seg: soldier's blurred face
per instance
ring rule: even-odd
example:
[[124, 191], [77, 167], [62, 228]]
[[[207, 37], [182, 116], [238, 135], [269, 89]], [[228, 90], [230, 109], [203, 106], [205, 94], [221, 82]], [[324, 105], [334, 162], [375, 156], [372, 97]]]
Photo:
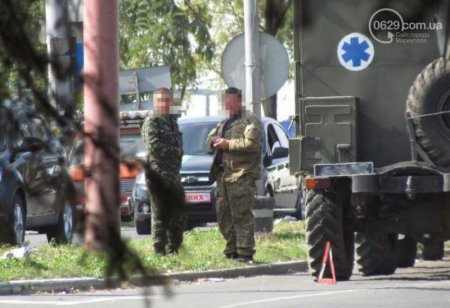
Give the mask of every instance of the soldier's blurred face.
[[224, 105], [226, 110], [228, 110], [230, 115], [235, 115], [239, 114], [242, 108], [242, 98], [237, 95], [239, 94], [225, 94], [224, 97]]
[[173, 104], [173, 98], [171, 93], [167, 91], [160, 91], [162, 92], [158, 92], [154, 93], [153, 98], [154, 109], [155, 113], [159, 114], [166, 115], [170, 114], [171, 108]]

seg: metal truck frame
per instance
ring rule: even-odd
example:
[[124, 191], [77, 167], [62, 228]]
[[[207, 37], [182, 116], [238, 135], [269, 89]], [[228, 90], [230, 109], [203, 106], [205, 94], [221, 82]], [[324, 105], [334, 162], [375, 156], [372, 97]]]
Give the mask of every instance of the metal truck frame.
[[413, 267], [417, 254], [417, 242], [423, 243], [423, 259], [438, 260], [444, 257], [444, 242], [450, 238], [450, 75], [449, 46], [449, 1], [378, 1], [330, 0], [302, 1], [294, 1], [294, 34], [296, 74], [296, 106], [297, 136], [290, 141], [290, 172], [302, 177], [301, 187], [306, 210], [306, 236], [309, 249], [308, 258], [311, 274], [316, 277], [320, 274], [326, 242], [331, 241], [337, 280], [348, 280], [352, 275], [355, 254], [359, 271], [364, 275], [393, 274], [397, 267]]

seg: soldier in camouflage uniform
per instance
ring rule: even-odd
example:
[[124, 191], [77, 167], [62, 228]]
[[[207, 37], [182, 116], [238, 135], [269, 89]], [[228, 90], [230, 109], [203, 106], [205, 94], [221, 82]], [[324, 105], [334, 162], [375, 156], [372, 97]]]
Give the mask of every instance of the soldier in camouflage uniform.
[[154, 92], [153, 96], [154, 110], [154, 115], [146, 118], [142, 127], [142, 134], [147, 153], [147, 163], [145, 167], [147, 184], [150, 193], [153, 242], [155, 252], [160, 255], [171, 254], [177, 254], [182, 242], [186, 219], [185, 212], [185, 207], [184, 190], [180, 180], [180, 174], [181, 162], [183, 154], [182, 143], [182, 136], [179, 130], [176, 117], [169, 112], [173, 104], [173, 98], [169, 89], [161, 88]]
[[214, 150], [214, 159], [209, 178], [217, 181], [216, 195], [217, 205], [217, 219], [220, 231], [226, 241], [226, 247], [223, 254], [228, 258], [244, 262], [252, 261], [255, 251], [254, 228], [254, 218], [252, 210], [255, 200], [256, 186], [254, 181], [261, 178], [262, 141], [262, 124], [256, 116], [242, 108], [242, 98], [241, 91], [235, 88], [227, 88], [224, 97], [225, 108], [229, 111], [230, 118], [221, 122], [210, 134], [207, 141], [210, 150]]

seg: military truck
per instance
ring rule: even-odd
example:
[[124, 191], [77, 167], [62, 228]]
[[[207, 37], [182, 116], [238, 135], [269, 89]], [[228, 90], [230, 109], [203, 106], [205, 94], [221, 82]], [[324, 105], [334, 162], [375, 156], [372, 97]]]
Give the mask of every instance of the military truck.
[[[294, 1], [294, 33], [296, 76], [296, 112], [297, 136], [290, 141], [290, 172], [302, 177], [303, 202], [306, 207], [306, 233], [308, 248], [308, 262], [312, 276], [319, 277], [326, 244], [330, 240], [337, 280], [349, 280], [354, 267], [355, 256], [358, 269], [364, 275], [393, 274], [398, 267], [414, 266], [419, 242], [423, 245], [423, 259], [438, 260], [444, 257], [444, 242], [450, 238], [450, 81], [448, 1], [428, 1], [394, 0], [390, 1], [320, 0], [300, 1]], [[330, 267], [325, 267], [326, 276]]]

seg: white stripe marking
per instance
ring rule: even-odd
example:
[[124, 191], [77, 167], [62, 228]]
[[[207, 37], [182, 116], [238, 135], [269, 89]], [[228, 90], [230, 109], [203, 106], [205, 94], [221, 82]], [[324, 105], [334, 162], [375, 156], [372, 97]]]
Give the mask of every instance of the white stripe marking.
[[244, 302], [241, 303], [222, 306], [219, 308], [229, 308], [245, 306], [258, 304], [272, 302], [283, 300], [287, 300], [303, 298], [314, 297], [329, 295], [336, 295], [336, 294], [352, 292], [357, 291], [358, 290], [343, 290], [341, 291], [323, 292], [319, 293], [309, 294], [304, 294], [295, 296], [283, 297], [278, 297], [261, 300]]
[[65, 306], [69, 306], [92, 303], [111, 302], [119, 301], [132, 300], [157, 299], [161, 297], [157, 296], [127, 296], [117, 297], [111, 296], [113, 297], [106, 297], [91, 299], [71, 301], [63, 301], [64, 297], [57, 301], [41, 301], [35, 300], [37, 301], [15, 300], [0, 300], [0, 305], [4, 304], [25, 305], [23, 304], [32, 305], [48, 305]]

